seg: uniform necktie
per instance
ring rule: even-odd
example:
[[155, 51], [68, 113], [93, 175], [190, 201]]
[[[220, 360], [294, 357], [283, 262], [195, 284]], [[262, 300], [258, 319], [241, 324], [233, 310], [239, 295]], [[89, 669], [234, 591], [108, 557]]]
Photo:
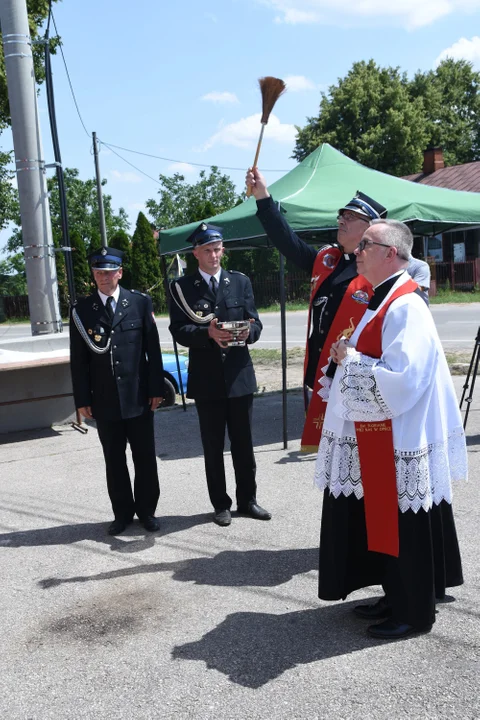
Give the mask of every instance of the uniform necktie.
[[211, 276], [210, 281], [210, 287], [215, 297], [217, 293], [217, 285], [216, 278], [213, 276]]
[[113, 296], [109, 296], [107, 299], [106, 306], [106, 311], [110, 321], [113, 321], [114, 316], [113, 301], [114, 300]]

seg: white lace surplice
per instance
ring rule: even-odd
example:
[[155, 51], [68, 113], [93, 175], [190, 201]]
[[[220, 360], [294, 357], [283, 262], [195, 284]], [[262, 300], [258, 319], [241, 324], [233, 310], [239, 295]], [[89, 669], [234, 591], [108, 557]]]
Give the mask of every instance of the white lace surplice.
[[[401, 511], [427, 509], [443, 500], [452, 503], [451, 481], [467, 478], [467, 453], [461, 418], [451, 377], [430, 311], [418, 294], [409, 293], [395, 300], [387, 311], [383, 325], [382, 358], [375, 359], [359, 353], [351, 346], [344, 362], [337, 369], [331, 388], [316, 465], [315, 481], [320, 489], [329, 488], [334, 496], [355, 494], [357, 498], [363, 497], [358, 451], [354, 425], [355, 421], [371, 422], [392, 419], [399, 506]], [[368, 310], [349, 343], [354, 346], [362, 329], [375, 314]], [[402, 274], [391, 292], [406, 280]], [[378, 471], [381, 477], [382, 469], [380, 465]]]

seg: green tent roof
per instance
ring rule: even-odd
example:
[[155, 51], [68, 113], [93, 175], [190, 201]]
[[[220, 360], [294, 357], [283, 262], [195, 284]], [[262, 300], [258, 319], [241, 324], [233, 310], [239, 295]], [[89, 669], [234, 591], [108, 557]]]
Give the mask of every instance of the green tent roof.
[[[279, 202], [287, 220], [292, 228], [308, 241], [314, 243], [334, 239], [336, 235], [336, 219], [339, 208], [345, 205], [359, 190], [374, 198], [388, 209], [388, 217], [407, 222], [414, 234], [431, 235], [459, 226], [480, 225], [480, 194], [457, 191], [417, 184], [367, 168], [347, 157], [327, 144], [323, 144], [291, 171], [269, 187], [272, 197]], [[256, 216], [256, 200], [252, 198], [226, 212], [203, 220], [222, 226], [225, 242], [231, 246], [260, 247], [269, 244], [262, 226]], [[192, 248], [186, 239], [200, 222], [197, 222], [160, 232], [160, 250], [162, 255], [173, 253]]]

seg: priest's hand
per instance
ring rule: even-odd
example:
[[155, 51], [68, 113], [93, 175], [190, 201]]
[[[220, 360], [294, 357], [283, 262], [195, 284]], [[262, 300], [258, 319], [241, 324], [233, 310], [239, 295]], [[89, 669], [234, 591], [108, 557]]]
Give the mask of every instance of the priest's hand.
[[268, 192], [266, 180], [261, 173], [256, 167], [250, 167], [247, 172], [245, 181], [247, 188], [251, 188], [253, 194], [256, 200], [264, 199], [270, 197], [270, 193]]
[[342, 339], [342, 340], [333, 343], [330, 352], [330, 357], [339, 365], [347, 355], [348, 341]]

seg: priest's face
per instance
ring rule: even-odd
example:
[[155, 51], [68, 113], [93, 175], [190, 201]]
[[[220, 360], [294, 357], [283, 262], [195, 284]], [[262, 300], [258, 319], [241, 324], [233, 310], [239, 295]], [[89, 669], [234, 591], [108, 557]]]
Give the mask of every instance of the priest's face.
[[355, 251], [357, 267], [358, 273], [364, 276], [374, 287], [385, 280], [398, 269], [397, 264], [397, 249], [385, 242], [384, 233], [384, 228], [380, 225], [372, 225], [363, 235], [362, 239]]
[[363, 235], [369, 224], [369, 220], [365, 217], [355, 212], [349, 210], [345, 210], [338, 216], [337, 221], [338, 225], [337, 240], [342, 247], [345, 253], [353, 253], [361, 240]]

